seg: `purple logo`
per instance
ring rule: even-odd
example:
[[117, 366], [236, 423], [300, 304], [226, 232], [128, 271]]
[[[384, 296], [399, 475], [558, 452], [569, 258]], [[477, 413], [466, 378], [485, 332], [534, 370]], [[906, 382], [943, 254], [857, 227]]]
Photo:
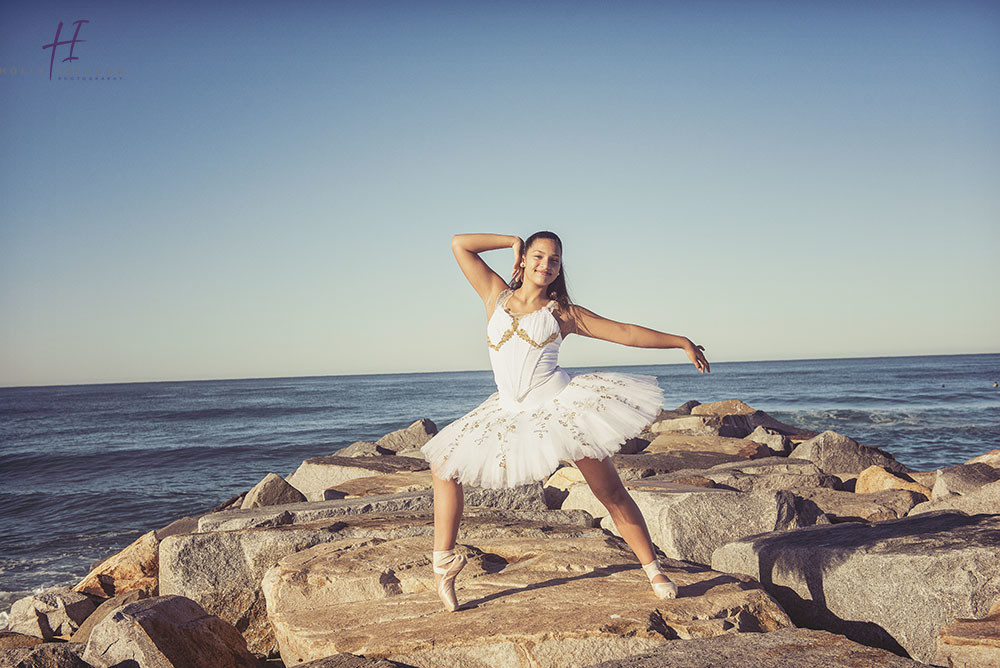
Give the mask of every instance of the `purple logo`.
[[72, 40], [66, 40], [60, 41], [60, 34], [64, 23], [59, 22], [53, 43], [41, 46], [43, 50], [51, 48], [49, 78], [51, 81], [56, 52], [56, 47], [68, 44], [70, 45], [68, 57], [64, 58], [61, 62], [66, 62], [80, 59], [73, 55], [76, 44], [87, 41], [78, 39], [82, 24], [89, 23], [89, 20], [78, 20], [73, 23], [76, 27]]

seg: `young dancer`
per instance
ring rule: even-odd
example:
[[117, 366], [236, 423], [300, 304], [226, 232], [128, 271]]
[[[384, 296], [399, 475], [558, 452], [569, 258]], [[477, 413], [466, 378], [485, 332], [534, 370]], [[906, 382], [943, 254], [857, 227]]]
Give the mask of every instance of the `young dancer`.
[[[552, 232], [540, 231], [523, 241], [519, 237], [493, 234], [456, 234], [451, 247], [462, 271], [485, 304], [487, 315], [487, 344], [498, 391], [466, 415], [445, 426], [421, 448], [433, 472], [434, 508], [434, 539], [433, 568], [439, 596], [449, 612], [458, 608], [453, 581], [466, 562], [465, 556], [454, 552], [464, 501], [462, 484], [491, 488], [512, 487], [544, 479], [558, 467], [561, 460], [573, 461], [639, 560], [658, 598], [675, 598], [678, 588], [660, 570], [644, 519], [622, 483], [609, 457], [653, 420], [663, 404], [663, 393], [653, 376], [608, 372], [569, 374], [557, 365], [559, 346], [568, 334], [577, 334], [640, 348], [681, 348], [702, 374], [710, 370], [702, 348], [685, 337], [606, 319], [570, 301], [567, 291], [561, 239]], [[510, 286], [479, 257], [480, 252], [511, 247], [516, 257]], [[608, 271], [609, 281], [617, 277]]]

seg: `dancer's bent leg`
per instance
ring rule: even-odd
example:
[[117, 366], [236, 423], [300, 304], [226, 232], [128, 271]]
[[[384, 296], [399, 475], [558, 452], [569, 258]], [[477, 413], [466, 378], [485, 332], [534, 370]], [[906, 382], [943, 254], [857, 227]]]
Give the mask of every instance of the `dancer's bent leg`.
[[[601, 459], [583, 458], [575, 462], [595, 496], [605, 507], [622, 537], [634, 552], [642, 565], [647, 566], [655, 561], [655, 553], [646, 524], [640, 510], [625, 488], [610, 458]], [[671, 583], [668, 577], [656, 571], [649, 579], [653, 585]]]
[[453, 611], [458, 608], [457, 600], [454, 591], [454, 579], [466, 564], [466, 558], [462, 555], [454, 553], [459, 525], [464, 507], [464, 493], [461, 485], [453, 479], [445, 480], [438, 477], [436, 471], [432, 469], [432, 475], [434, 498], [434, 542], [433, 567], [436, 589], [447, 610]]

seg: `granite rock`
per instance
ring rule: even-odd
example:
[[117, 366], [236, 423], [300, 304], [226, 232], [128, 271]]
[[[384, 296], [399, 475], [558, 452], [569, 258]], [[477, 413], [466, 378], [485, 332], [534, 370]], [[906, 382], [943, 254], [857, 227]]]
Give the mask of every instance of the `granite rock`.
[[218, 617], [208, 614], [196, 602], [181, 596], [158, 596], [125, 605], [114, 611], [93, 628], [83, 658], [95, 668], [106, 668], [135, 665], [145, 668], [258, 668], [258, 660], [248, 651], [244, 639], [235, 628]]
[[796, 446], [789, 456], [813, 461], [824, 473], [856, 475], [872, 465], [879, 465], [894, 473], [904, 473], [908, 470], [889, 454], [877, 448], [862, 445], [851, 439], [836, 432], [828, 430]]
[[824, 488], [794, 488], [790, 490], [796, 495], [813, 501], [832, 522], [859, 521], [871, 522], [892, 519], [898, 519], [907, 515], [910, 510], [925, 499], [924, 495], [908, 490], [893, 489], [867, 494], [859, 494], [854, 492]]
[[85, 647], [83, 643], [71, 642], [47, 642], [32, 646], [0, 650], [0, 666], [7, 668], [93, 668], [82, 657]]
[[145, 597], [157, 594], [158, 554], [159, 540], [155, 531], [150, 531], [137, 539], [121, 551], [105, 560], [72, 588], [76, 591], [103, 597], [112, 597], [118, 594], [135, 590], [141, 591]]
[[940, 469], [932, 489], [932, 500], [939, 500], [955, 494], [967, 494], [975, 491], [985, 485], [1000, 480], [1000, 469], [996, 468], [985, 463], [971, 463]]
[[145, 597], [145, 593], [140, 590], [133, 590], [116, 595], [101, 603], [86, 619], [72, 635], [71, 640], [74, 642], [86, 643], [94, 627], [109, 614], [118, 608], [124, 605], [135, 602]]
[[983, 513], [988, 514], [1000, 514], [1000, 481], [986, 484], [974, 490], [964, 494], [950, 496], [942, 499], [923, 502], [916, 505], [910, 512], [911, 516], [938, 510], [956, 510], [971, 514]]
[[246, 509], [300, 502], [306, 501], [305, 496], [281, 477], [273, 473], [268, 473], [264, 478], [248, 491], [241, 504], [241, 509]]
[[934, 664], [951, 668], [1000, 668], [1000, 603], [993, 606], [987, 616], [977, 619], [958, 619], [954, 622], [943, 627], [939, 633]]
[[820, 630], [787, 627], [766, 633], [749, 633], [731, 634], [666, 643], [649, 652], [623, 659], [593, 664], [590, 668], [738, 668], [930, 668], [925, 664], [916, 662], [882, 649], [866, 647], [841, 636]]
[[10, 608], [7, 630], [50, 640], [57, 636], [71, 636], [85, 620], [97, 607], [96, 597], [64, 587], [57, 587], [19, 599]]
[[359, 478], [396, 473], [403, 471], [417, 471], [430, 469], [428, 463], [421, 459], [391, 455], [366, 457], [344, 457], [332, 455], [306, 459], [291, 475], [287, 477], [287, 482], [301, 492], [310, 501], [324, 501], [324, 491], [347, 481]]
[[715, 551], [711, 564], [715, 570], [752, 576], [774, 595], [798, 626], [821, 628], [844, 635], [863, 644], [906, 654], [919, 661], [931, 661], [935, 655], [938, 630], [960, 617], [983, 617], [1000, 597], [1000, 515], [975, 515], [946, 511], [874, 523], [843, 523], [751, 536], [724, 545]]
[[381, 657], [421, 667], [574, 666], [602, 659], [621, 658], [677, 638], [707, 637], [728, 633], [768, 631], [789, 625], [784, 612], [754, 583], [676, 562], [664, 562], [668, 573], [680, 586], [678, 599], [658, 601], [626, 545], [596, 529], [568, 530], [552, 526], [543, 540], [503, 530], [471, 542], [461, 535], [458, 548], [470, 558], [455, 586], [462, 608], [455, 614], [445, 612], [435, 592], [426, 539], [352, 540], [320, 545], [284, 558], [265, 575], [263, 584], [268, 611], [286, 666], [342, 652]]
[[892, 489], [908, 490], [924, 496], [925, 500], [931, 498], [931, 490], [924, 486], [913, 481], [904, 473], [894, 473], [879, 465], [871, 465], [859, 473], [855, 482], [854, 491], [859, 494], [867, 494]]

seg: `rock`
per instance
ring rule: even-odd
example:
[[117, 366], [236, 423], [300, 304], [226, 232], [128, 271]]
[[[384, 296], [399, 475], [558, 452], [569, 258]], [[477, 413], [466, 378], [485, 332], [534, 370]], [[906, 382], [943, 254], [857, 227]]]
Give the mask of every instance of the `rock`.
[[971, 514], [1000, 514], [1000, 480], [982, 486], [975, 490], [962, 495], [956, 495], [935, 501], [933, 500], [918, 504], [909, 512], [910, 516], [940, 510], [956, 510]]
[[14, 602], [10, 609], [7, 630], [16, 632], [49, 640], [57, 636], [70, 636], [97, 607], [93, 597], [64, 587], [59, 587], [25, 597]]
[[739, 400], [732, 399], [699, 405], [691, 409], [691, 415], [724, 417], [729, 416], [741, 416], [743, 421], [733, 421], [732, 424], [746, 424], [746, 432], [738, 436], [746, 436], [752, 432], [758, 427], [762, 427], [784, 435], [812, 438], [817, 433], [807, 430], [801, 429], [779, 422], [763, 411], [754, 409], [745, 403]]
[[92, 612], [73, 634], [71, 640], [74, 642], [86, 643], [94, 627], [109, 614], [118, 608], [124, 605], [135, 602], [146, 596], [144, 592], [140, 590], [133, 590], [124, 593], [118, 594], [100, 604], [93, 613]]
[[305, 663], [297, 664], [295, 668], [411, 668], [413, 667], [385, 659], [371, 658], [349, 654], [337, 654]]
[[432, 485], [432, 475], [429, 469], [419, 471], [403, 471], [396, 473], [353, 479], [340, 484], [333, 488], [325, 490], [324, 495], [327, 500], [333, 499], [396, 494], [430, 489]]
[[142, 591], [144, 596], [156, 595], [158, 583], [158, 548], [160, 543], [155, 531], [150, 531], [137, 539], [121, 551], [105, 560], [73, 587], [74, 591], [95, 595], [103, 598], [134, 590]]
[[719, 464], [700, 471], [687, 471], [675, 472], [674, 476], [686, 476], [697, 475], [711, 480], [716, 485], [742, 491], [791, 489], [801, 487], [807, 488], [818, 487], [833, 489], [838, 489], [841, 485], [839, 478], [824, 473], [811, 461], [786, 457], [768, 457], [764, 458]]
[[463, 486], [465, 498], [466, 507], [480, 507], [493, 508], [501, 510], [548, 510], [545, 504], [543, 488], [541, 482], [535, 482], [513, 488], [501, 488], [493, 489], [473, 487], [468, 485]]
[[972, 458], [964, 463], [967, 464], [984, 463], [996, 468], [1000, 468], [1000, 449], [994, 449], [990, 451]]
[[352, 457], [326, 456], [307, 459], [287, 478], [287, 482], [301, 492], [310, 501], [324, 501], [324, 491], [350, 480], [378, 475], [385, 475], [402, 471], [417, 471], [430, 469], [425, 461], [415, 458], [386, 455], [374, 457]]
[[341, 457], [370, 457], [374, 456], [396, 454], [396, 452], [379, 447], [375, 442], [359, 441], [337, 451], [335, 455]]
[[763, 426], [757, 426], [746, 438], [749, 440], [760, 443], [767, 446], [771, 451], [777, 455], [788, 455], [793, 448], [791, 439], [787, 436], [774, 429], [769, 429]]
[[859, 494], [868, 494], [890, 489], [898, 489], [909, 490], [922, 495], [928, 500], [931, 496], [931, 490], [924, 486], [910, 480], [902, 475], [895, 474], [880, 465], [872, 465], [861, 472], [856, 479], [854, 491]]
[[226, 511], [204, 515], [199, 521], [199, 533], [282, 526], [307, 523], [330, 518], [369, 513], [386, 513], [427, 509], [432, 508], [432, 494], [430, 490], [382, 496], [363, 497], [291, 504], [254, 509]]
[[240, 507], [246, 509], [300, 502], [306, 501], [305, 496], [282, 478], [275, 473], [268, 473], [264, 478], [248, 491]]
[[924, 499], [924, 495], [908, 490], [893, 489], [867, 494], [858, 494], [853, 492], [824, 488], [795, 488], [790, 490], [796, 495], [813, 501], [832, 522], [861, 521], [873, 522], [904, 517], [910, 510]]
[[894, 473], [904, 473], [908, 470], [889, 454], [877, 448], [862, 445], [853, 440], [834, 431], [826, 431], [796, 446], [789, 456], [813, 461], [820, 469], [829, 474], [846, 474], [857, 475], [870, 466], [879, 465]]
[[91, 665], [83, 660], [84, 644], [72, 642], [52, 642], [33, 645], [35, 646], [0, 650], [0, 666], [7, 668], [91, 668]]
[[242, 493], [224, 501], [207, 512], [212, 513], [233, 509], [237, 509], [241, 508], [242, 502], [245, 497], [247, 492], [242, 492]]
[[562, 466], [553, 473], [546, 481], [543, 486], [543, 496], [547, 507], [551, 509], [559, 509], [568, 494], [568, 487], [578, 483], [586, 483], [581, 471], [574, 466]]
[[955, 466], [939, 470], [931, 491], [933, 500], [938, 500], [956, 494], [966, 494], [974, 491], [987, 484], [1000, 480], [1000, 470], [984, 463], [975, 463]]
[[627, 656], [678, 638], [704, 637], [747, 631], [768, 631], [788, 625], [786, 616], [755, 584], [679, 563], [665, 563], [668, 573], [680, 586], [679, 599], [656, 600], [627, 545], [594, 529], [569, 531], [554, 526], [540, 537], [526, 537], [506, 530], [496, 531], [491, 539], [460, 536], [458, 549], [469, 557], [469, 563], [458, 579], [456, 589], [462, 608], [456, 615], [445, 612], [435, 592], [427, 538], [403, 538], [384, 542], [356, 540], [320, 545], [286, 557], [266, 574], [263, 581], [269, 619], [275, 630], [283, 660], [287, 666], [343, 652], [383, 657], [413, 666], [568, 666]]
[[745, 415], [752, 414], [756, 410], [740, 400], [733, 399], [701, 404], [691, 408], [690, 415], [714, 415], [718, 416], [731, 415]]
[[168, 536], [183, 533], [191, 533], [197, 531], [198, 520], [198, 516], [185, 516], [172, 522], [165, 526], [155, 531], [156, 538], [161, 541]]
[[867, 647], [826, 631], [789, 627], [765, 633], [739, 633], [665, 643], [651, 651], [624, 659], [602, 662], [588, 668], [718, 668], [723, 665], [729, 668], [907, 668], [930, 667], [881, 649]]
[[975, 668], [1000, 667], [1000, 604], [995, 604], [987, 616], [980, 619], [958, 619], [954, 622], [943, 627], [939, 633], [934, 664], [954, 668]]
[[[688, 487], [654, 479], [625, 482], [625, 486], [643, 514], [653, 542], [668, 557], [707, 564], [716, 548], [740, 536], [813, 524], [828, 521], [815, 504], [785, 491], [766, 490], [751, 492], [740, 492], [700, 487]], [[584, 485], [573, 485], [562, 509], [580, 509], [602, 519], [601, 526], [610, 531], [616, 531], [602, 505]]]
[[[45, 642], [41, 637], [29, 635], [12, 631], [2, 630], [0, 633], [0, 650], [34, 646]], [[6, 665], [1, 663], [0, 665]]]
[[234, 627], [215, 616], [208, 614], [195, 602], [181, 596], [159, 596], [124, 605], [113, 612], [93, 628], [83, 658], [96, 668], [105, 668], [122, 665], [137, 665], [143, 668], [257, 668], [259, 662], [247, 649], [244, 639]]
[[1000, 544], [1000, 516], [981, 515], [971, 516], [956, 512], [937, 512], [871, 524], [847, 523], [810, 527], [749, 537], [723, 545], [713, 554], [712, 567], [719, 571], [749, 575], [762, 583], [778, 600], [797, 625], [829, 630], [861, 643], [907, 654], [919, 661], [931, 661], [935, 654], [938, 631], [958, 617], [982, 617], [1000, 597], [1000, 562], [996, 557]]
[[711, 435], [740, 438], [750, 433], [753, 428], [745, 415], [690, 415], [662, 420], [654, 423], [649, 427], [652, 432], [682, 432], [694, 435]]
[[393, 452], [397, 452], [405, 450], [419, 449], [439, 431], [434, 422], [425, 418], [417, 420], [405, 428], [391, 432], [379, 439], [376, 444], [379, 448]]
[[[424, 512], [344, 515], [324, 520], [251, 529], [220, 531], [167, 537], [161, 545], [160, 591], [164, 594], [179, 594], [195, 600], [210, 613], [218, 615], [241, 631], [251, 651], [267, 657], [277, 650], [272, 629], [267, 620], [260, 585], [264, 572], [285, 556], [319, 544], [350, 538], [387, 540], [404, 537], [423, 536], [430, 551], [433, 523], [429, 504]], [[467, 508], [462, 526], [463, 536], [490, 536], [495, 532], [545, 536], [545, 527], [562, 526], [562, 531], [584, 531], [592, 524], [592, 518], [583, 513], [565, 513], [561, 511], [506, 511], [484, 508]]]

